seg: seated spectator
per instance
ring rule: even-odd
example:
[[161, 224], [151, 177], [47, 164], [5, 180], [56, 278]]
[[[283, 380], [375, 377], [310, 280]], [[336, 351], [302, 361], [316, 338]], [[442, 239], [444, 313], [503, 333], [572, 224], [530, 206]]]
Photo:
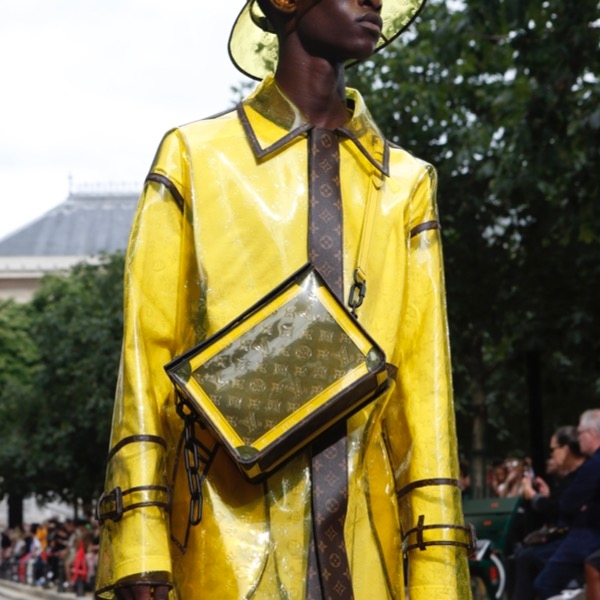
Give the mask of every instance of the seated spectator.
[[522, 487], [521, 479], [525, 470], [526, 463], [524, 460], [516, 458], [508, 458], [501, 461], [496, 460], [493, 464], [489, 484], [491, 496], [496, 497], [517, 497], [521, 495]]
[[459, 479], [460, 487], [463, 499], [470, 499], [472, 495], [470, 476], [470, 466], [467, 460], [461, 459], [459, 463]]
[[508, 475], [508, 469], [504, 460], [495, 459], [493, 462], [491, 471], [489, 475], [489, 488], [491, 496], [496, 497], [503, 497], [505, 492], [506, 484], [506, 479]]
[[578, 437], [577, 428], [570, 426], [565, 426], [556, 430], [550, 441], [550, 451], [551, 455], [547, 463], [546, 473], [555, 477], [556, 483], [552, 492], [549, 483], [540, 477], [533, 478], [530, 473], [525, 473], [523, 477], [523, 498], [530, 502], [531, 509], [540, 515], [544, 525], [549, 528], [557, 526], [559, 514], [559, 500], [563, 491], [572, 481], [578, 468], [584, 463], [586, 457], [580, 449]]
[[573, 481], [579, 468], [585, 460], [579, 446], [576, 427], [567, 426], [557, 429], [550, 439], [550, 459], [548, 460], [546, 474], [558, 476], [558, 482], [552, 490], [546, 481], [540, 477], [533, 478], [531, 472], [526, 472], [523, 477], [523, 498], [530, 503], [531, 511], [539, 515], [539, 522], [543, 523], [543, 529], [533, 533], [525, 538], [523, 546], [515, 553], [513, 566], [514, 572], [514, 580], [512, 600], [530, 600], [534, 596], [533, 583], [536, 577], [557, 548], [566, 532], [566, 528], [560, 526], [559, 501], [563, 492]]
[[522, 495], [522, 482], [528, 462], [526, 460], [514, 458], [510, 458], [506, 460], [507, 475], [501, 497], [518, 497]]
[[583, 577], [583, 566], [585, 558], [600, 547], [600, 519], [598, 515], [600, 504], [600, 409], [586, 411], [581, 415], [577, 431], [581, 450], [588, 458], [577, 471], [573, 480], [563, 492], [559, 501], [559, 517], [562, 523], [570, 528], [535, 580], [534, 587], [541, 600], [546, 600], [560, 593], [572, 580]]

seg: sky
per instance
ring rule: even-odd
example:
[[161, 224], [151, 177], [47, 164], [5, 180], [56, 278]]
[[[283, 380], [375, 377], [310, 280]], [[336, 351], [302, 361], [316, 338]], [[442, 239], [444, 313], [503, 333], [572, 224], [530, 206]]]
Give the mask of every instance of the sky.
[[168, 129], [221, 111], [231, 106], [236, 96], [231, 88], [249, 80], [232, 66], [227, 53], [228, 33], [244, 1], [240, 0], [70, 0], [0, 0], [0, 172], [0, 240], [62, 203], [71, 190], [100, 188], [107, 190], [139, 190], [161, 138]]

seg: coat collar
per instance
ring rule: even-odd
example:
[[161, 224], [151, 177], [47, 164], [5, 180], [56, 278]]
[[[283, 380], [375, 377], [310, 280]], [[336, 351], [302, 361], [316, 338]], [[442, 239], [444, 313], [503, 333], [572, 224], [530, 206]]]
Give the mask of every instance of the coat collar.
[[[265, 158], [313, 128], [295, 105], [288, 99], [275, 82], [274, 78], [271, 74], [263, 80], [252, 94], [238, 105], [237, 112], [248, 139], [257, 158]], [[370, 114], [359, 92], [348, 87], [346, 91], [348, 107], [352, 112], [352, 116], [346, 124], [336, 130], [342, 136], [351, 140], [365, 157], [380, 171], [385, 175], [389, 175], [389, 146]]]

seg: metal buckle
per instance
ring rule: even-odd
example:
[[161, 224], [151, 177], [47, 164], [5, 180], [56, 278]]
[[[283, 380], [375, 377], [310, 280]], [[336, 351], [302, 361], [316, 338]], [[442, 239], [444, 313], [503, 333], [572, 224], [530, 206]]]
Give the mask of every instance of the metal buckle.
[[[115, 522], [119, 521], [122, 517], [123, 513], [123, 496], [121, 488], [118, 486], [109, 492], [103, 492], [98, 501], [96, 511], [96, 516], [99, 523], [102, 524], [105, 520], [109, 519]], [[113, 502], [114, 508], [107, 510], [103, 510], [103, 505]]]
[[354, 282], [350, 289], [348, 301], [348, 305], [351, 309], [352, 316], [356, 317], [356, 309], [362, 305], [366, 292], [366, 280], [363, 273], [358, 270], [360, 269], [355, 269], [354, 274]]

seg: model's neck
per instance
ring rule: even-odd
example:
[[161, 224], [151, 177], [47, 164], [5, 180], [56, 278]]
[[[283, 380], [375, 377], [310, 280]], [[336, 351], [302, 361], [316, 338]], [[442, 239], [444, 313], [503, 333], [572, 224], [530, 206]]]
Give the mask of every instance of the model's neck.
[[282, 91], [289, 97], [311, 123], [318, 127], [334, 129], [345, 124], [348, 119], [345, 94], [345, 77], [343, 64], [333, 64], [326, 60], [304, 54], [299, 57], [299, 53], [295, 52], [293, 60], [282, 47], [275, 78]]

